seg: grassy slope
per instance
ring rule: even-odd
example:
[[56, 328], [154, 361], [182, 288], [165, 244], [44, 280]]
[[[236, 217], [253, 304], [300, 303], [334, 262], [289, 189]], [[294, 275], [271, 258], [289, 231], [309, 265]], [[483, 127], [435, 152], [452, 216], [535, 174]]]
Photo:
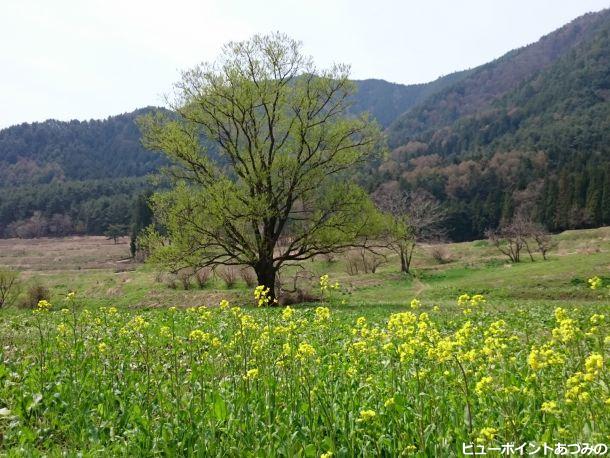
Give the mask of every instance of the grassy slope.
[[[396, 259], [392, 257], [374, 274], [348, 276], [346, 260], [340, 260], [331, 263], [321, 260], [306, 263], [304, 267], [315, 278], [328, 272], [332, 281], [338, 280], [343, 290], [342, 298], [352, 306], [394, 305], [403, 307], [414, 297], [440, 304], [450, 303], [462, 292], [483, 293], [500, 302], [557, 301], [585, 303], [601, 300], [599, 293], [587, 289], [586, 279], [594, 275], [610, 278], [610, 227], [590, 230], [568, 231], [556, 236], [557, 248], [552, 252], [548, 261], [525, 262], [515, 265], [507, 264], [497, 252], [484, 241], [446, 245], [453, 259], [450, 263], [440, 265], [432, 259], [429, 247], [422, 247], [417, 251], [413, 277], [399, 275]], [[68, 290], [75, 289], [93, 305], [106, 305], [155, 307], [174, 305], [215, 305], [222, 297], [238, 302], [248, 301], [250, 294], [245, 285], [241, 284], [228, 291], [220, 280], [214, 280], [210, 286], [202, 290], [169, 289], [164, 283], [157, 281], [158, 275], [151, 267], [119, 261], [129, 252], [126, 239], [117, 245], [100, 237], [58, 239], [44, 239], [33, 241], [0, 241], [0, 264], [20, 268], [27, 285], [37, 281], [51, 288], [54, 299], [60, 299]]]

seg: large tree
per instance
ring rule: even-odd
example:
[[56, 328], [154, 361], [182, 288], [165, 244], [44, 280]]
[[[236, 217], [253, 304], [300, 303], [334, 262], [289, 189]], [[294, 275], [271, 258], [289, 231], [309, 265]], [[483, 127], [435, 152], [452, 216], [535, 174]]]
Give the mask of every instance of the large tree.
[[175, 182], [171, 191], [155, 195], [152, 200], [156, 218], [168, 231], [165, 238], [149, 231], [146, 241], [154, 259], [176, 270], [187, 266], [248, 265], [255, 270], [259, 284], [269, 288], [274, 298], [276, 272], [286, 263], [296, 262], [356, 245], [376, 227], [379, 217], [365, 192], [352, 182], [354, 170], [380, 146], [380, 129], [365, 116], [348, 116], [349, 98], [356, 87], [348, 79], [348, 66], [338, 65], [320, 72], [300, 50], [300, 43], [278, 33], [266, 36], [255, 36], [249, 41], [227, 43], [216, 62], [200, 65], [183, 73], [181, 81], [176, 84], [176, 97], [170, 104], [175, 115], [160, 113], [141, 119], [144, 141], [147, 147], [165, 152], [175, 165], [169, 172]]

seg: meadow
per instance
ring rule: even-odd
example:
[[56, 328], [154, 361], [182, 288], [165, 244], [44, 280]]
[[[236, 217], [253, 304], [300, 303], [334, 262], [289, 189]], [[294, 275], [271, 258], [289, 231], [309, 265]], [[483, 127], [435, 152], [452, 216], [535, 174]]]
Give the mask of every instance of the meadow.
[[570, 231], [556, 236], [557, 246], [548, 260], [508, 265], [485, 241], [446, 245], [450, 258], [436, 263], [429, 247], [419, 249], [412, 277], [400, 276], [392, 257], [374, 273], [350, 275], [346, 259], [317, 259], [306, 266], [313, 276], [309, 286], [319, 301], [290, 307], [270, 307], [264, 292], [239, 282], [231, 289], [214, 277], [204, 288], [171, 288], [149, 267], [126, 261], [127, 246], [100, 238], [0, 242], [0, 264], [20, 269], [24, 286], [42, 281], [52, 293], [33, 310], [13, 307], [0, 310], [0, 451], [7, 456], [37, 455], [130, 456], [461, 456], [465, 444], [498, 448], [503, 444], [610, 443], [609, 334], [610, 227], [586, 231]]

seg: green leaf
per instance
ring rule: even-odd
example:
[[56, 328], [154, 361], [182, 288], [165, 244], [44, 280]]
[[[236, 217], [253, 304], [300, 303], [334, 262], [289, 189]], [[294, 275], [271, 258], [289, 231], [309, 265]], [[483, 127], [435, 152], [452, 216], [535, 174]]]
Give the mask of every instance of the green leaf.
[[224, 421], [227, 417], [228, 412], [226, 404], [224, 400], [220, 395], [216, 395], [215, 398], [213, 407], [214, 415], [218, 421]]
[[304, 453], [306, 457], [316, 457], [317, 453], [317, 448], [315, 444], [308, 444], [304, 449]]

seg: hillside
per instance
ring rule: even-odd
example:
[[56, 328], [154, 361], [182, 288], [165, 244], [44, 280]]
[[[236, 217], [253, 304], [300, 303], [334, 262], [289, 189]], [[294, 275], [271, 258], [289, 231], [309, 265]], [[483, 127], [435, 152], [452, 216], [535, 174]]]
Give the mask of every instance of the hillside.
[[460, 118], [493, 109], [494, 102], [516, 89], [525, 81], [533, 77], [539, 72], [549, 67], [581, 45], [588, 42], [601, 32], [607, 31], [610, 18], [610, 9], [595, 13], [590, 13], [580, 17], [557, 30], [543, 37], [535, 43], [509, 52], [500, 58], [471, 70], [466, 76], [449, 87], [435, 94], [423, 103], [396, 119], [388, 130], [389, 143], [393, 147], [405, 144], [423, 134], [430, 134], [439, 129], [451, 125]]
[[[380, 182], [409, 189], [424, 188], [441, 200], [449, 211], [448, 230], [453, 239], [462, 240], [480, 237], [486, 228], [497, 226], [517, 212], [525, 213], [555, 231], [573, 228], [597, 227], [610, 222], [610, 9], [599, 13], [585, 15], [534, 44], [508, 54], [500, 59], [477, 69], [452, 87], [438, 93], [404, 115], [388, 129], [389, 142], [395, 147], [388, 161], [380, 167]], [[514, 74], [528, 74], [520, 81]]]
[[78, 180], [143, 176], [157, 170], [160, 165], [164, 163], [161, 155], [152, 154], [141, 146], [139, 129], [133, 121], [140, 115], [153, 108], [144, 108], [133, 112], [110, 117], [104, 120], [76, 121], [63, 122], [54, 120], [37, 123], [25, 123], [0, 130], [0, 181], [3, 186], [9, 185], [49, 183], [53, 181]]
[[[54, 120], [36, 123], [16, 125], [0, 131], [0, 236], [17, 236], [60, 235], [68, 233], [102, 234], [112, 225], [128, 226], [135, 196], [151, 187], [146, 177], [167, 163], [162, 155], [145, 150], [140, 143], [140, 132], [134, 121], [138, 116], [153, 109], [149, 107], [101, 120], [63, 122]], [[358, 91], [353, 98], [352, 111], [357, 114], [367, 110], [384, 128], [400, 114], [419, 103], [429, 95], [460, 79], [467, 72], [459, 72], [438, 79], [432, 83], [407, 86], [379, 80], [356, 81]]]
[[404, 113], [420, 104], [430, 96], [452, 85], [466, 77], [471, 72], [466, 70], [446, 75], [428, 83], [408, 85], [397, 84], [377, 79], [359, 80], [355, 81], [358, 88], [357, 92], [353, 99], [353, 104], [352, 108], [355, 113], [368, 112], [377, 120], [382, 127], [387, 127]]
[[150, 187], [146, 175], [156, 171], [166, 162], [162, 156], [145, 150], [140, 144], [139, 131], [134, 122], [135, 118], [151, 108], [147, 108], [101, 120], [60, 122], [53, 120], [37, 123], [17, 125], [0, 131], [0, 235], [27, 237], [76, 233], [102, 234], [112, 225], [127, 226], [131, 219], [134, 197]]

